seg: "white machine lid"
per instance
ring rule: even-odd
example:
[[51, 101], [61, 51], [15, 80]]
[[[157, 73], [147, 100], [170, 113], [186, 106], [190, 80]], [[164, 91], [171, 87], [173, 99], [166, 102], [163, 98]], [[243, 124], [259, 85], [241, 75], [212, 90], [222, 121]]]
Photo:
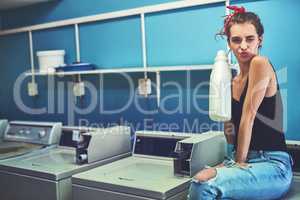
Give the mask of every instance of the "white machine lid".
[[58, 148], [54, 148], [39, 154], [27, 156], [20, 158], [16, 158], [1, 162], [0, 169], [6, 170], [6, 171], [20, 174], [25, 175], [32, 176], [54, 180], [56, 180], [59, 175], [66, 172], [75, 170], [81, 166], [74, 164], [74, 160], [75, 152], [70, 150]]
[[121, 155], [111, 158], [88, 164], [81, 165], [75, 164], [75, 149], [62, 147], [57, 147], [46, 150], [38, 154], [30, 155], [20, 158], [15, 158], [7, 160], [0, 162], [0, 170], [4, 170], [9, 172], [16, 173], [24, 175], [31, 176], [53, 180], [60, 180], [71, 176], [76, 173], [79, 173], [86, 170], [102, 165], [120, 158], [125, 155]]
[[5, 141], [7, 142], [2, 142], [0, 145], [0, 160], [11, 158], [13, 157], [22, 155], [33, 152], [34, 151], [43, 148], [43, 145], [35, 144], [20, 142], [13, 142]]
[[189, 186], [190, 178], [184, 177], [177, 177], [173, 175], [173, 161], [167, 160], [152, 159], [133, 156], [90, 170], [76, 175], [72, 176], [72, 183], [78, 185], [89, 187], [100, 188], [98, 189], [130, 194], [157, 199], [166, 199], [182, 191], [186, 190]]

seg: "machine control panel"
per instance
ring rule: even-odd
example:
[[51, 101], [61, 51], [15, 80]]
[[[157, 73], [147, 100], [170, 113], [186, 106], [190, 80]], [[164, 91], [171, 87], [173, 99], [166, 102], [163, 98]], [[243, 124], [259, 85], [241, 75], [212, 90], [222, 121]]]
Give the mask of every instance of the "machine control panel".
[[[152, 157], [159, 157], [159, 159], [166, 158], [171, 158], [173, 161], [173, 165], [174, 175], [179, 176], [184, 176], [191, 177], [207, 165], [214, 166], [222, 162], [224, 158], [225, 154], [226, 144], [226, 140], [223, 132], [211, 131], [199, 134], [187, 133], [166, 132], [160, 131], [148, 131], [137, 131], [135, 136], [134, 151], [134, 155], [145, 157], [151, 156]], [[209, 150], [213, 149], [213, 151]]]
[[2, 140], [4, 133], [8, 124], [8, 121], [4, 119], [0, 119], [0, 142]]
[[152, 156], [157, 156], [174, 158], [174, 150], [176, 146], [176, 143], [181, 140], [185, 138], [184, 137], [180, 138], [157, 137], [149, 135], [138, 135], [136, 136], [134, 152], [136, 154]]
[[16, 121], [12, 121], [10, 122], [9, 122], [8, 126], [4, 134], [4, 140], [13, 141], [26, 142], [40, 144], [58, 144], [61, 133], [61, 129], [62, 125], [61, 123], [56, 123], [34, 122]]

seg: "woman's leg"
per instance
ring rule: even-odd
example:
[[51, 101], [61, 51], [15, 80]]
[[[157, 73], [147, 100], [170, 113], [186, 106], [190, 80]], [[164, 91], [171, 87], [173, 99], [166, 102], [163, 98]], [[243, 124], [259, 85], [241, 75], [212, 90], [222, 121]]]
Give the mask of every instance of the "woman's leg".
[[237, 199], [235, 200], [249, 199], [253, 200], [274, 199], [279, 198], [287, 192], [291, 182], [292, 175], [289, 155], [284, 152], [279, 153], [263, 153], [257, 157], [249, 160], [249, 168], [241, 168], [236, 165], [231, 165], [219, 168], [216, 168], [216, 176], [206, 181], [198, 183], [196, 182], [192, 182], [190, 187], [189, 200], [202, 200], [225, 199]]

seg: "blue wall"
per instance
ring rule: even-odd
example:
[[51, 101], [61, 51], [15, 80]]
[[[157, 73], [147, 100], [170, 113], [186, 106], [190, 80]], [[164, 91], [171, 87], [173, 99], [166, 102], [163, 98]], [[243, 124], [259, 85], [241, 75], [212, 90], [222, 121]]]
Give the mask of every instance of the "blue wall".
[[[21, 90], [23, 103], [32, 108], [48, 107], [46, 110], [36, 111], [34, 115], [26, 113], [17, 106], [13, 97], [13, 90], [15, 82], [19, 75], [30, 68], [28, 48], [28, 39], [25, 33], [13, 35], [0, 37], [0, 62], [1, 66], [0, 83], [1, 106], [0, 117], [15, 119], [62, 121], [66, 124], [78, 124], [80, 119], [85, 119], [92, 123], [102, 123], [107, 126], [111, 123], [129, 122], [137, 129], [155, 129], [179, 131], [190, 131], [197, 132], [211, 129], [220, 129], [221, 124], [215, 124], [210, 121], [207, 114], [199, 113], [198, 109], [207, 110], [208, 106], [207, 98], [196, 99], [196, 104], [192, 103], [195, 95], [207, 95], [208, 87], [204, 86], [199, 89], [199, 83], [209, 81], [209, 71], [187, 72], [168, 72], [162, 73], [162, 107], [175, 112], [166, 113], [156, 107], [155, 90], [153, 95], [148, 98], [137, 98], [138, 104], [132, 102], [126, 110], [111, 114], [107, 114], [103, 111], [124, 106], [131, 97], [129, 93], [129, 84], [125, 77], [117, 74], [109, 75], [104, 75], [104, 87], [100, 87], [100, 75], [86, 75], [81, 78], [95, 88], [97, 92], [87, 92], [86, 96], [76, 100], [76, 107], [81, 108], [89, 107], [94, 100], [98, 103], [88, 114], [72, 113], [72, 104], [75, 100], [69, 88], [73, 81], [73, 77], [56, 77], [53, 83], [48, 81], [47, 77], [38, 77], [39, 91], [39, 97], [28, 97], [26, 91], [27, 83], [30, 79], [26, 78]], [[216, 51], [225, 47], [225, 40], [215, 40], [214, 35], [220, 29], [225, 8], [223, 4], [215, 4], [207, 6], [199, 6], [192, 8], [146, 15], [146, 24], [148, 65], [153, 66], [192, 64], [212, 64]], [[263, 1], [234, 1], [238, 4], [242, 3], [246, 8], [259, 14], [265, 26], [265, 39], [263, 45], [262, 54], [267, 55], [277, 69], [287, 113], [286, 127], [287, 139], [300, 139], [300, 129], [297, 125], [300, 114], [300, 109], [296, 102], [300, 95], [296, 91], [300, 59], [297, 50], [300, 44], [298, 19], [300, 19], [300, 2], [296, 0], [267, 0]], [[81, 57], [83, 61], [95, 63], [99, 68], [110, 67], [121, 67], [142, 66], [142, 53], [140, 41], [140, 23], [138, 17], [130, 17], [117, 20], [85, 24], [80, 26]], [[133, 0], [124, 2], [124, 0], [82, 1], [63, 0], [28, 7], [20, 9], [6, 11], [1, 13], [2, 23], [3, 28], [10, 28], [76, 17], [137, 7], [152, 4], [171, 2], [173, 0]], [[50, 49], [65, 49], [67, 53], [65, 58], [67, 63], [75, 62], [74, 33], [73, 27], [67, 27], [33, 32], [33, 39], [34, 51]], [[127, 75], [133, 80], [133, 85], [137, 88], [138, 79], [144, 77], [141, 72]], [[181, 97], [176, 97], [179, 93], [177, 88], [173, 85], [164, 85], [171, 82], [179, 83]], [[143, 114], [138, 107], [150, 111]], [[155, 81], [155, 74], [149, 74], [150, 78]], [[52, 101], [56, 103], [47, 107], [48, 102]]]

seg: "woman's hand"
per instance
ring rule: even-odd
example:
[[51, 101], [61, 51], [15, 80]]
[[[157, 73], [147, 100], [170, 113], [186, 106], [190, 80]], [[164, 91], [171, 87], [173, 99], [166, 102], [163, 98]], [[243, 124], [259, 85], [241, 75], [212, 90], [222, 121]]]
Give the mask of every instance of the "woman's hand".
[[242, 162], [236, 162], [236, 165], [240, 168], [245, 169], [251, 167], [248, 163]]

